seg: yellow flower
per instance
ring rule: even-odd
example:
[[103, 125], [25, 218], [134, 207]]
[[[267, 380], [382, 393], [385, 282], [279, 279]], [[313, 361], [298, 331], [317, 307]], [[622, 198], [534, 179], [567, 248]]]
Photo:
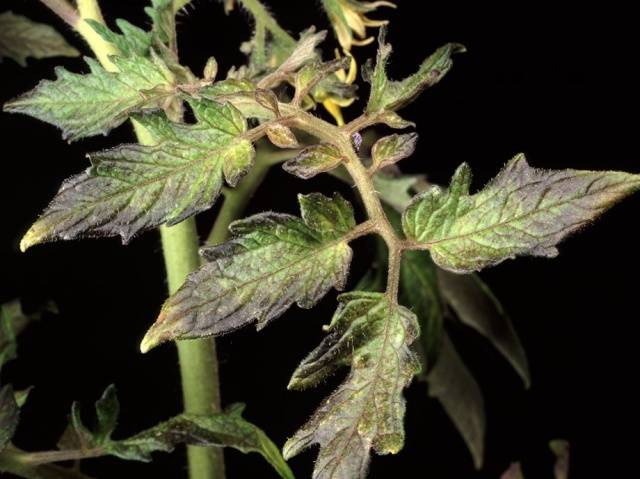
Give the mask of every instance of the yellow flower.
[[366, 27], [379, 27], [388, 23], [386, 20], [372, 20], [365, 15], [382, 7], [387, 7], [396, 8], [395, 4], [389, 1], [380, 0], [371, 2], [358, 0], [324, 0], [324, 4], [340, 44], [345, 51], [350, 51], [353, 45], [360, 46], [369, 44], [375, 39], [371, 36], [367, 37]]
[[[341, 126], [345, 124], [341, 109], [349, 106], [355, 101], [355, 97], [351, 97], [347, 98], [339, 96], [338, 94], [325, 91], [314, 91], [314, 99], [322, 104], [327, 111], [332, 115], [338, 125]], [[349, 52], [344, 53], [350, 57], [350, 64], [348, 72], [344, 70], [340, 70], [334, 73], [339, 83], [346, 85], [351, 85], [356, 81], [358, 68], [354, 57]], [[340, 53], [336, 50], [336, 58], [340, 58]]]

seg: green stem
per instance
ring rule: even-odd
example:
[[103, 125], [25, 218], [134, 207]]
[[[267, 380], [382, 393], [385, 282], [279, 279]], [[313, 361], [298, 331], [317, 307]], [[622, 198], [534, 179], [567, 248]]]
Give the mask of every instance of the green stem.
[[215, 245], [223, 242], [229, 237], [229, 225], [235, 220], [240, 218], [243, 214], [249, 202], [264, 179], [272, 165], [295, 156], [297, 153], [291, 150], [273, 150], [266, 146], [261, 145], [257, 149], [255, 164], [249, 172], [241, 181], [236, 188], [225, 190], [225, 200], [212, 229], [206, 241], [206, 245]]
[[[181, 373], [184, 407], [185, 412], [200, 414], [210, 414], [220, 411], [220, 399], [218, 367], [215, 341], [211, 338], [177, 342], [178, 353]], [[165, 263], [166, 267], [169, 293], [173, 294], [178, 290], [190, 273], [198, 268], [200, 263], [198, 252], [198, 239], [194, 217], [172, 227], [162, 226], [160, 229]], [[187, 450], [189, 465], [189, 475], [191, 479], [214, 479], [224, 478], [224, 464], [222, 449], [188, 446]]]
[[[188, 413], [205, 414], [220, 412], [220, 400], [218, 366], [215, 342], [212, 338], [177, 343], [181, 373], [184, 403], [184, 411]], [[173, 294], [182, 285], [188, 274], [199, 268], [198, 239], [194, 217], [172, 227], [160, 227], [169, 290]], [[108, 70], [113, 71], [118, 70], [110, 60], [108, 56], [119, 53], [115, 47], [101, 38], [84, 20], [91, 19], [104, 24], [104, 18], [97, 0], [78, 0], [77, 4], [80, 20], [76, 25], [76, 29], [87, 42], [102, 65]], [[221, 448], [208, 448], [189, 446], [187, 450], [189, 466], [189, 478], [194, 479], [225, 479], [224, 460]], [[154, 140], [140, 124], [133, 122], [134, 128], [140, 144], [150, 144]]]
[[238, 0], [246, 10], [252, 14], [256, 20], [256, 23], [261, 23], [266, 29], [270, 31], [273, 36], [279, 40], [292, 46], [295, 46], [296, 42], [277, 22], [262, 3], [258, 0]]

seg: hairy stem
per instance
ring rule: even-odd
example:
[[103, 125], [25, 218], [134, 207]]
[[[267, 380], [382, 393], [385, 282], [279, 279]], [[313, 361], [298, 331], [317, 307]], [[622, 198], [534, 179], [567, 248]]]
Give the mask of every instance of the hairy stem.
[[[209, 338], [177, 342], [178, 353], [181, 373], [184, 407], [185, 412], [200, 414], [210, 414], [220, 411], [220, 397], [217, 359], [215, 341]], [[162, 226], [160, 229], [165, 263], [166, 267], [169, 293], [173, 294], [180, 288], [189, 273], [197, 269], [201, 263], [198, 253], [198, 239], [194, 217], [172, 227]], [[224, 465], [222, 449], [190, 446], [187, 449], [189, 464], [189, 474], [191, 479], [218, 479], [224, 477]]]
[[273, 36], [278, 39], [295, 47], [296, 42], [277, 22], [262, 3], [258, 0], [238, 0], [246, 10], [250, 12], [255, 19], [257, 24], [258, 23], [265, 28], [270, 31]]
[[327, 122], [293, 106], [282, 104], [279, 109], [285, 114], [292, 116], [296, 127], [314, 136], [322, 141], [336, 146], [344, 157], [343, 165], [349, 174], [362, 199], [369, 218], [375, 231], [383, 237], [389, 249], [389, 265], [387, 293], [392, 301], [396, 301], [397, 297], [400, 271], [400, 260], [405, 243], [397, 234], [386, 216], [379, 196], [375, 189], [373, 181], [367, 170], [360, 160], [351, 142], [351, 129], [347, 127], [337, 127]]
[[40, 0], [43, 4], [51, 10], [66, 23], [70, 26], [75, 29], [80, 21], [80, 17], [78, 13], [70, 3], [66, 0]]
[[38, 465], [57, 462], [72, 461], [84, 459], [100, 457], [106, 454], [102, 448], [95, 448], [93, 449], [59, 450], [36, 452], [23, 452], [16, 455], [16, 459], [25, 464]]
[[[36, 459], [41, 455], [55, 454], [62, 451], [51, 451], [39, 453], [33, 453], [25, 452], [9, 444], [0, 454], [0, 463], [3, 473], [13, 474], [17, 477], [36, 477], [39, 479], [91, 479], [75, 468], [70, 468], [59, 466], [50, 462], [42, 462], [44, 461], [33, 462], [34, 457]], [[79, 456], [82, 451], [69, 451]], [[96, 454], [90, 457], [97, 457]], [[71, 457], [72, 460], [78, 457]]]
[[[210, 414], [220, 411], [220, 400], [218, 366], [214, 339], [208, 338], [186, 342], [178, 342], [178, 351], [181, 373], [185, 413]], [[194, 217], [172, 227], [160, 227], [169, 291], [173, 293], [181, 286], [187, 275], [199, 267], [198, 239]], [[77, 4], [80, 20], [75, 27], [89, 45], [104, 68], [110, 71], [117, 71], [116, 66], [109, 60], [109, 56], [118, 53], [115, 47], [101, 38], [89, 25], [85, 20], [91, 19], [104, 24], [104, 19], [97, 0], [78, 0]], [[208, 448], [187, 446], [190, 479], [225, 479], [224, 460], [221, 448]], [[132, 122], [140, 144], [148, 144], [153, 141], [146, 130], [139, 124]]]
[[105, 23], [97, 0], [77, 0], [77, 6], [80, 16], [80, 20], [75, 27], [77, 31], [86, 41], [102, 66], [109, 71], [117, 71], [116, 67], [108, 57], [118, 53], [117, 48], [100, 37], [85, 20], [93, 20], [104, 24]]

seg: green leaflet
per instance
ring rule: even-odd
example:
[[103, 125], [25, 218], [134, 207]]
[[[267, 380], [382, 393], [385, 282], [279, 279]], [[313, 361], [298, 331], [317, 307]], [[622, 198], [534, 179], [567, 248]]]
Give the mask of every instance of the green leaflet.
[[5, 57], [13, 59], [22, 66], [26, 66], [26, 61], [28, 57], [39, 59], [59, 56], [70, 57], [81, 55], [76, 49], [67, 43], [63, 36], [58, 33], [54, 28], [46, 24], [35, 22], [23, 16], [8, 11], [0, 14], [0, 62]]
[[356, 292], [339, 296], [340, 305], [327, 329], [328, 335], [294, 372], [289, 387], [297, 390], [317, 384], [342, 366], [351, 365], [351, 371], [348, 377], [328, 399], [324, 401], [309, 421], [284, 446], [284, 457], [290, 458], [314, 444], [320, 444], [320, 450], [313, 474], [313, 479], [362, 479], [366, 477], [371, 449], [380, 454], [398, 453], [403, 447], [405, 402], [402, 392], [420, 370], [419, 361], [409, 347], [419, 334], [417, 319], [411, 311], [397, 304], [381, 293]]
[[401, 301], [415, 313], [419, 320], [421, 333], [420, 340], [423, 347], [427, 366], [430, 370], [436, 362], [439, 354], [444, 332], [444, 315], [437, 269], [426, 252], [416, 251], [406, 251], [403, 255], [401, 266], [401, 281], [400, 285]]
[[429, 249], [434, 260], [439, 266], [455, 272], [464, 273], [475, 271], [521, 255], [555, 257], [558, 253], [555, 245], [571, 233], [587, 225], [615, 203], [637, 190], [640, 185], [640, 176], [621, 172], [605, 172], [570, 170], [546, 170], [531, 168], [522, 154], [510, 161], [494, 180], [478, 193], [469, 196], [471, 177], [470, 167], [463, 163], [455, 173], [448, 191], [432, 188], [414, 199], [403, 215], [403, 226], [407, 237]]
[[486, 337], [505, 357], [520, 376], [528, 389], [531, 381], [528, 362], [525, 351], [510, 319], [487, 285], [476, 274], [468, 275], [458, 275], [438, 268], [438, 275], [440, 290], [444, 299], [455, 312], [460, 321]]
[[412, 155], [415, 150], [418, 137], [419, 136], [415, 133], [401, 135], [395, 134], [382, 138], [373, 145], [371, 153], [372, 159], [371, 171], [376, 171], [398, 162]]
[[344, 160], [337, 148], [329, 144], [318, 144], [306, 148], [295, 158], [287, 161], [283, 165], [284, 170], [294, 175], [304, 179], [309, 179], [321, 173], [333, 170]]
[[177, 444], [186, 444], [207, 447], [231, 447], [245, 453], [256, 452], [262, 455], [274, 468], [282, 478], [293, 479], [293, 475], [277, 448], [262, 430], [242, 418], [243, 405], [237, 404], [230, 407], [224, 413], [207, 415], [181, 414], [127, 439], [115, 440], [111, 438], [116, 425], [119, 412], [119, 404], [114, 385], [107, 388], [100, 399], [96, 403], [96, 428], [88, 429], [81, 421], [79, 403], [73, 403], [69, 426], [60, 441], [59, 446], [64, 449], [101, 449], [106, 454], [129, 460], [149, 462], [154, 451], [171, 452]]
[[351, 205], [338, 194], [328, 198], [320, 194], [298, 195], [302, 215], [302, 219], [293, 216], [268, 212], [232, 223], [230, 230], [234, 237], [222, 245], [200, 250], [207, 262], [200, 270], [190, 275], [181, 289], [166, 302], [156, 322], [147, 333], [141, 344], [141, 350], [145, 352], [163, 342], [170, 340], [223, 334], [241, 327], [256, 319], [259, 330], [271, 320], [279, 316], [295, 302], [302, 308], [311, 308], [333, 287], [340, 290], [344, 287], [353, 251], [348, 245], [349, 235], [356, 225]]
[[152, 34], [134, 25], [123, 19], [116, 19], [115, 22], [121, 34], [116, 33], [103, 24], [94, 20], [88, 19], [87, 22], [104, 40], [114, 45], [118, 50], [122, 56], [127, 57], [135, 56], [144, 57], [148, 56], [152, 43]]
[[60, 67], [56, 69], [57, 77], [55, 81], [43, 80], [31, 91], [5, 104], [4, 111], [26, 114], [61, 128], [63, 138], [72, 141], [87, 137], [105, 133], [125, 122], [132, 113], [147, 109], [156, 109], [162, 106], [163, 101], [175, 92], [174, 77], [163, 62], [157, 56], [151, 59], [133, 55], [129, 57], [111, 57], [120, 72], [108, 72], [94, 60], [89, 58], [85, 59], [90, 69], [89, 74], [74, 74]]
[[251, 142], [243, 137], [247, 127], [246, 122], [238, 110], [229, 104], [222, 105], [209, 101], [191, 102], [198, 121], [195, 125], [171, 123], [161, 114], [135, 117], [158, 142], [155, 146], [127, 145], [90, 155], [93, 166], [85, 172], [66, 180], [47, 209], [21, 240], [22, 251], [36, 244], [55, 240], [120, 235], [125, 244], [137, 233], [163, 224], [174, 225], [199, 212], [210, 208], [218, 196], [224, 179], [233, 187], [253, 164], [254, 150]]
[[393, 176], [380, 172], [373, 177], [375, 188], [383, 201], [399, 212], [403, 212], [407, 206], [411, 201], [412, 197], [410, 192], [424, 177], [420, 175], [409, 175]]
[[348, 56], [328, 62], [315, 61], [306, 65], [298, 71], [294, 79], [295, 93], [295, 102], [300, 102], [321, 82], [332, 74], [339, 70], [348, 70], [351, 60]]
[[19, 421], [19, 408], [16, 402], [14, 392], [11, 385], [5, 385], [0, 390], [0, 452], [7, 446], [14, 434]]
[[445, 334], [442, 339], [441, 346], [436, 363], [427, 376], [430, 396], [438, 399], [448, 415], [462, 436], [472, 456], [476, 468], [480, 468], [483, 464], [486, 421], [484, 407], [484, 399], [480, 388], [455, 349], [449, 337]]
[[448, 72], [452, 66], [452, 56], [457, 53], [465, 52], [465, 47], [455, 43], [449, 43], [441, 47], [424, 61], [417, 72], [402, 81], [394, 81], [387, 78], [386, 67], [393, 48], [385, 42], [386, 30], [383, 26], [380, 30], [379, 39], [379, 46], [375, 68], [368, 63], [363, 70], [363, 77], [371, 83], [371, 92], [366, 112], [380, 112], [386, 110], [397, 110], [412, 102], [423, 90], [437, 84]]

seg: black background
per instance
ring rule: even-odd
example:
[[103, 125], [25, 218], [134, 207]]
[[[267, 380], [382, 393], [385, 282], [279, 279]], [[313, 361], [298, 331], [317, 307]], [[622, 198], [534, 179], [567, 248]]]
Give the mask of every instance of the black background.
[[[606, 214], [596, 225], [562, 244], [560, 258], [511, 260], [483, 274], [514, 319], [532, 363], [533, 387], [527, 392], [505, 362], [482, 338], [464, 329], [454, 330], [457, 343], [486, 395], [488, 422], [486, 467], [475, 473], [463, 443], [437, 403], [427, 398], [425, 385], [415, 384], [408, 390], [407, 445], [398, 456], [374, 457], [370, 478], [388, 478], [404, 468], [404, 477], [497, 478], [512, 460], [523, 460], [529, 478], [550, 477], [551, 460], [546, 443], [553, 438], [571, 440], [573, 477], [628, 477], [635, 458], [629, 455], [638, 427], [636, 380], [637, 281], [632, 273], [640, 267], [635, 228], [640, 208], [640, 197], [633, 197]], [[428, 172], [431, 181], [446, 183], [459, 162], [468, 161], [475, 171], [475, 187], [481, 187], [513, 155], [522, 151], [536, 167], [640, 171], [637, 155], [637, 37], [631, 7], [589, 5], [585, 2], [512, 2], [510, 6], [399, 0], [400, 9], [383, 14], [392, 20], [388, 39], [396, 49], [389, 72], [398, 79], [412, 72], [427, 54], [446, 41], [464, 42], [468, 49], [444, 81], [403, 112], [403, 116], [416, 122], [421, 137], [416, 155], [402, 165], [406, 173]], [[17, 248], [19, 239], [53, 195], [63, 179], [86, 168], [85, 153], [132, 139], [127, 125], [109, 136], [66, 145], [54, 128], [31, 119], [2, 113], [0, 117], [2, 148], [0, 300], [23, 297], [28, 305], [50, 297], [62, 311], [31, 328], [20, 340], [20, 358], [5, 369], [2, 381], [35, 388], [24, 410], [16, 444], [30, 450], [51, 449], [64, 428], [71, 400], [80, 399], [89, 406], [109, 383], [117, 384], [123, 408], [119, 433], [122, 438], [179, 412], [178, 368], [173, 346], [165, 346], [144, 356], [138, 353], [138, 343], [166, 297], [159, 237], [150, 231], [123, 248], [116, 239], [90, 240], [39, 246], [22, 255]], [[285, 387], [295, 366], [322, 337], [321, 325], [327, 322], [336, 304], [332, 293], [312, 312], [294, 308], [258, 335], [252, 327], [219, 339], [224, 403], [247, 402], [247, 418], [259, 424], [279, 445], [292, 434], [339, 379], [313, 392], [288, 392]], [[216, 1], [196, 0], [197, 10], [181, 18], [179, 30], [183, 60], [198, 73], [209, 55], [217, 57], [223, 71], [244, 59], [236, 48], [251, 32], [242, 13], [225, 17]], [[340, 190], [348, 196], [354, 193], [328, 177], [302, 182], [274, 169], [247, 214], [268, 209], [296, 213], [296, 192]], [[181, 452], [171, 455], [157, 454], [154, 464], [123, 463], [109, 459], [87, 461], [86, 471], [105, 478], [124, 473], [140, 477], [186, 477]], [[53, 78], [53, 67], [61, 63], [73, 71], [84, 71], [80, 59], [34, 61], [24, 70], [9, 60], [0, 65], [1, 101], [33, 87], [40, 78]], [[270, 1], [286, 29], [296, 33], [312, 23], [326, 29], [327, 22], [314, 1]], [[258, 455], [227, 454], [228, 478], [275, 477]], [[109, 22], [120, 15], [144, 25], [143, 1], [102, 1]], [[35, 1], [3, 1], [2, 7], [65, 27]], [[309, 477], [315, 452], [306, 453], [290, 461], [299, 478]], [[354, 263], [354, 279], [366, 263], [368, 243], [357, 244], [363, 255]], [[217, 208], [200, 218], [203, 236]], [[360, 59], [375, 55], [374, 47], [355, 50]]]

